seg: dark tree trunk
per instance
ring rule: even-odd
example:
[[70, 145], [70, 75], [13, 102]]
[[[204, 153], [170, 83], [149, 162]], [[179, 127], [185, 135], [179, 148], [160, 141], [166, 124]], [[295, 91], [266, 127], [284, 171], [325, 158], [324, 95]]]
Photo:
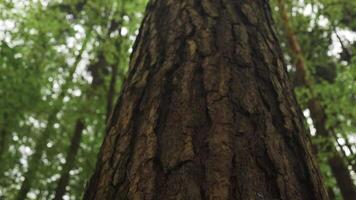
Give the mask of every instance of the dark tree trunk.
[[129, 74], [109, 124], [109, 128], [100, 152], [96, 170], [87, 187], [84, 199], [146, 199], [150, 200], [183, 199], [189, 200], [210, 199], [234, 199], [243, 200], [250, 199], [317, 200], [328, 199], [318, 168], [313, 158], [307, 135], [303, 127], [302, 116], [291, 89], [276, 38], [271, 27], [271, 16], [266, 0], [224, 0], [220, 1], [206, 0], [197, 1], [191, 0], [151, 0], [132, 55]]
[[2, 156], [6, 151], [7, 147], [6, 149], [6, 144], [8, 136], [8, 134], [5, 127], [3, 128], [1, 128], [0, 131], [0, 157], [2, 157]]
[[111, 67], [112, 70], [111, 71], [112, 74], [109, 86], [109, 89], [107, 95], [106, 115], [106, 122], [108, 121], [112, 112], [113, 108], [114, 101], [116, 90], [117, 74], [118, 72], [117, 67], [114, 63]]
[[[9, 134], [7, 130], [7, 128], [5, 122], [1, 128], [0, 129], [0, 159], [3, 160], [5, 156], [7, 151], [8, 151], [9, 141]], [[0, 165], [0, 179], [4, 177], [5, 177], [4, 173], [6, 169], [4, 165]]]
[[328, 187], [327, 190], [329, 198], [329, 200], [335, 200], [335, 193], [332, 187]]
[[24, 174], [24, 180], [21, 185], [20, 189], [15, 199], [18, 200], [26, 200], [27, 194], [31, 188], [32, 182], [36, 177], [38, 169], [40, 165], [42, 156], [45, 152], [47, 143], [53, 130], [53, 125], [57, 119], [56, 120], [56, 116], [60, 110], [63, 102], [63, 98], [64, 98], [67, 92], [68, 87], [70, 86], [70, 82], [72, 81], [73, 75], [81, 59], [83, 51], [85, 50], [89, 37], [87, 37], [84, 41], [81, 49], [79, 53], [76, 57], [75, 62], [69, 72], [69, 76], [67, 77], [60, 93], [58, 97], [55, 101], [54, 105], [59, 105], [54, 108], [48, 117], [46, 127], [37, 139], [36, 142], [33, 155], [29, 159], [29, 166], [27, 170]]
[[[60, 178], [57, 183], [57, 187], [56, 187], [54, 200], [62, 200], [64, 195], [66, 192], [66, 187], [69, 183], [69, 174], [72, 169], [73, 169], [77, 152], [79, 151], [81, 139], [82, 138], [83, 130], [85, 129], [85, 125], [82, 118], [79, 118], [76, 123], [75, 126], [74, 133], [71, 139], [71, 143], [68, 150], [66, 157], [66, 162], [63, 167], [62, 170]], [[104, 59], [104, 57], [100, 57], [98, 62], [93, 65], [97, 68], [104, 67], [100, 59]], [[94, 90], [100, 86], [102, 82], [93, 82], [91, 86], [92, 86], [92, 90]], [[111, 85], [114, 84], [116, 80], [116, 76], [112, 76], [111, 79], [114, 79], [115, 79], [114, 83], [113, 82], [112, 80], [110, 81], [110, 89], [109, 91], [113, 92], [115, 91], [111, 91], [112, 86]], [[106, 116], [110, 116], [111, 110], [107, 110]], [[108, 94], [108, 98], [114, 97], [113, 93], [112, 95]], [[108, 102], [112, 101], [111, 99], [107, 99]], [[88, 95], [89, 99], [91, 97], [89, 93]]]
[[40, 165], [41, 161], [41, 158], [46, 148], [47, 143], [55, 120], [55, 116], [58, 112], [58, 110], [55, 110], [54, 112], [50, 114], [47, 121], [47, 125], [45, 129], [37, 140], [33, 155], [30, 156], [27, 172], [24, 173], [24, 180], [21, 185], [21, 187], [16, 197], [16, 200], [25, 200], [27, 196], [27, 193], [30, 191], [33, 179], [37, 178], [36, 177], [36, 174]]
[[[285, 31], [288, 43], [296, 60], [295, 64], [296, 72], [296, 81], [298, 86], [302, 86], [308, 88], [312, 96], [308, 103], [308, 107], [310, 111], [311, 117], [315, 126], [317, 135], [327, 138], [333, 139], [332, 130], [328, 129], [326, 123], [326, 113], [321, 103], [314, 93], [312, 89], [312, 81], [308, 79], [306, 67], [303, 54], [296, 35], [293, 30], [290, 24], [289, 19], [285, 5], [283, 0], [277, 0], [278, 4], [279, 10]], [[333, 154], [328, 159], [328, 163], [331, 169], [332, 173], [335, 178], [344, 200], [353, 200], [356, 196], [356, 192], [354, 184], [350, 173], [344, 160], [340, 154], [337, 150], [333, 143], [328, 150]]]
[[[334, 144], [329, 145], [328, 151], [332, 154], [328, 159], [328, 163], [330, 167], [332, 173], [334, 177], [341, 192], [341, 194], [344, 200], [351, 200], [355, 199], [356, 195], [356, 191], [354, 183], [349, 170], [343, 158], [337, 150]], [[308, 102], [308, 107], [316, 129], [317, 134], [323, 137], [332, 138], [331, 132], [326, 127], [326, 115], [324, 110], [320, 102], [315, 97]]]
[[62, 200], [63, 196], [66, 192], [66, 186], [68, 185], [69, 181], [69, 174], [73, 167], [75, 163], [75, 159], [78, 151], [80, 147], [80, 145], [83, 129], [84, 131], [85, 126], [84, 122], [80, 119], [79, 118], [76, 122], [75, 127], [74, 134], [71, 140], [70, 146], [66, 156], [66, 162], [62, 168], [61, 174], [60, 178], [57, 183], [57, 187], [56, 187], [54, 200]]
[[[5, 187], [5, 183], [7, 178], [5, 175], [5, 173], [8, 168], [9, 163], [6, 163], [6, 158], [11, 141], [10, 140], [10, 132], [8, 129], [8, 125], [9, 121], [7, 113], [4, 113], [2, 122], [0, 122], [0, 158], [1, 162], [0, 167], [0, 185], [4, 185], [2, 186]], [[1, 195], [0, 198], [1, 200]]]
[[352, 178], [350, 178], [350, 174], [349, 171], [345, 170], [345, 166], [344, 161], [338, 154], [333, 154], [328, 160], [331, 170], [335, 177], [338, 186], [339, 186], [342, 196], [344, 200], [354, 200], [356, 197], [355, 187]]
[[[8, 134], [7, 129], [6, 125], [7, 127], [6, 120], [7, 122], [6, 118], [7, 120], [7, 114], [4, 114], [4, 119], [3, 123], [0, 124], [1, 125], [0, 132], [0, 158], [2, 158], [3, 154], [5, 154], [6, 151], [7, 153]], [[0, 174], [1, 176], [3, 175], [1, 174]]]
[[[60, 178], [57, 183], [57, 187], [55, 191], [55, 195], [54, 200], [62, 200], [64, 195], [66, 192], [66, 188], [69, 183], [69, 172], [73, 169], [76, 156], [79, 149], [82, 135], [83, 131], [85, 128], [84, 119], [80, 118], [76, 122], [73, 136], [71, 140], [71, 143], [67, 153], [65, 166], [63, 166]], [[86, 100], [93, 98], [92, 92], [103, 86], [105, 73], [108, 69], [109, 65], [106, 61], [103, 52], [99, 52], [98, 56], [98, 60], [92, 64], [88, 66], [88, 68], [93, 78], [91, 85], [91, 87], [86, 95]], [[107, 94], [106, 116], [105, 121], [106, 122], [111, 113], [114, 96], [115, 92], [115, 88], [117, 77], [117, 68], [116, 64], [111, 64], [110, 69], [111, 67], [112, 72], [110, 81], [109, 86], [109, 90]], [[112, 19], [107, 35], [108, 36], [114, 31], [113, 27], [120, 28], [122, 23]]]

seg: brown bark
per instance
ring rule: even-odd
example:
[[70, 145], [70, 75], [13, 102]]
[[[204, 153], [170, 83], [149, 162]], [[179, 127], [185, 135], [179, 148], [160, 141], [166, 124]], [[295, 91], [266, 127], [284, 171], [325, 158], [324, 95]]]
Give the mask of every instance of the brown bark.
[[100, 152], [96, 170], [89, 183], [84, 196], [84, 200], [99, 199], [190, 199], [236, 199], [240, 200], [253, 199], [292, 199], [296, 200], [309, 199], [328, 199], [319, 171], [312, 156], [306, 132], [303, 127], [302, 116], [290, 87], [278, 43], [271, 27], [270, 11], [266, 1], [224, 0], [220, 1], [204, 0], [200, 1], [184, 0], [152, 0], [149, 4], [131, 59], [129, 74], [109, 124], [109, 128]]
[[[284, 2], [284, 0], [277, 0], [278, 4], [279, 10], [288, 41], [288, 43], [296, 60], [295, 68], [296, 66], [297, 85], [307, 87], [312, 95], [312, 98], [308, 102], [308, 106], [314, 125], [316, 129], [316, 134], [323, 137], [333, 138], [332, 130], [328, 129], [326, 125], [326, 120], [327, 118], [326, 113], [321, 103], [312, 90], [313, 82], [309, 79], [303, 54], [296, 35], [293, 30], [289, 22], [289, 16], [288, 16]], [[332, 155], [328, 159], [328, 163], [339, 187], [342, 195], [345, 200], [353, 200], [356, 196], [356, 192], [354, 184], [350, 173], [344, 160], [333, 144], [329, 150]]]
[[70, 170], [72, 169], [75, 163], [75, 159], [78, 151], [80, 147], [80, 143], [82, 135], [83, 129], [84, 131], [85, 126], [84, 122], [80, 119], [79, 118], [76, 122], [75, 127], [74, 134], [71, 140], [70, 146], [66, 156], [66, 161], [62, 169], [60, 178], [57, 183], [57, 186], [55, 190], [55, 195], [54, 200], [62, 200], [63, 196], [66, 192], [66, 186], [68, 185], [69, 181]]

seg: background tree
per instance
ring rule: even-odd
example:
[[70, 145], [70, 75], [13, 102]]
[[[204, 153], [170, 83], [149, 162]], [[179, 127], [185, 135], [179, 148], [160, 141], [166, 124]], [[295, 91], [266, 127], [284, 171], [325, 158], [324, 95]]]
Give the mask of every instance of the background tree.
[[[318, 151], [319, 157], [319, 161], [322, 165], [323, 173], [326, 178], [329, 188], [333, 188], [331, 193], [336, 193], [336, 199], [341, 198], [338, 190], [334, 191], [336, 187], [333, 177], [330, 177], [330, 170], [334, 176], [345, 199], [353, 199], [355, 195], [355, 190], [354, 183], [351, 176], [355, 173], [349, 170], [347, 164], [352, 165], [354, 154], [353, 152], [354, 146], [349, 142], [352, 137], [352, 131], [348, 130], [342, 130], [340, 126], [354, 127], [350, 122], [346, 124], [339, 121], [336, 116], [342, 116], [355, 108], [351, 105], [352, 99], [345, 96], [355, 94], [352, 90], [354, 84], [352, 80], [352, 72], [347, 72], [351, 79], [348, 81], [339, 82], [344, 71], [350, 67], [342, 63], [343, 58], [330, 51], [335, 51], [335, 43], [340, 45], [340, 55], [344, 55], [345, 50], [343, 42], [340, 44], [340, 36], [336, 31], [337, 17], [329, 18], [327, 13], [329, 8], [330, 3], [335, 4], [333, 15], [338, 15], [341, 13], [334, 11], [340, 9], [340, 5], [345, 6], [343, 2], [331, 2], [323, 1], [302, 3], [298, 2], [280, 1], [278, 0], [279, 10], [283, 17], [275, 17], [281, 20], [280, 24], [284, 26], [278, 30], [285, 30], [281, 37], [289, 40], [285, 49], [288, 54], [291, 66], [298, 66], [294, 69], [290, 67], [290, 72], [294, 77], [299, 76], [299, 81], [296, 77], [294, 84], [297, 86], [304, 86], [304, 88], [298, 87], [299, 99], [306, 113], [313, 132], [316, 131], [316, 135], [313, 134], [313, 142]], [[341, 87], [352, 89], [342, 95], [347, 98], [339, 99], [335, 98]], [[305, 7], [309, 7], [313, 9], [314, 13], [305, 13]], [[307, 84], [303, 83], [303, 76], [307, 79]], [[294, 17], [288, 19], [288, 12]], [[288, 4], [284, 8], [280, 4]], [[334, 113], [329, 113], [332, 108]], [[335, 147], [340, 149], [336, 152]], [[351, 56], [350, 51], [346, 53]], [[302, 55], [306, 53], [306, 58]], [[304, 69], [304, 73], [299, 72]], [[302, 42], [298, 43], [299, 38]], [[345, 92], [344, 88], [341, 93]], [[345, 108], [349, 111], [342, 110]], [[344, 155], [343, 159], [340, 155]]]
[[[277, 0], [280, 14], [284, 29], [284, 34], [292, 51], [295, 65], [295, 84], [298, 86], [303, 86], [310, 93], [310, 98], [307, 103], [307, 106], [310, 112], [311, 118], [313, 119], [314, 125], [316, 129], [316, 134], [320, 137], [324, 139], [332, 138], [334, 130], [333, 127], [327, 127], [326, 122], [326, 115], [325, 110], [319, 99], [313, 89], [313, 81], [309, 76], [309, 74], [302, 50], [297, 37], [290, 23], [289, 17], [287, 11], [286, 4], [284, 0]], [[356, 195], [356, 190], [350, 173], [345, 162], [340, 153], [336, 150], [336, 146], [333, 144], [328, 144], [328, 148], [323, 148], [323, 150], [327, 150], [331, 155], [327, 159], [331, 170], [334, 176], [341, 191], [342, 195], [344, 199], [353, 199]], [[318, 149], [317, 145], [314, 146]]]
[[[7, 12], [2, 12], [1, 20], [4, 24], [4, 35], [1, 35], [1, 68], [2, 72], [0, 89], [5, 99], [0, 100], [2, 105], [1, 114], [1, 127], [7, 134], [6, 141], [1, 139], [1, 144], [6, 144], [3, 156], [5, 163], [1, 165], [0, 190], [0, 195], [9, 199], [14, 199], [26, 173], [30, 174], [30, 184], [25, 187], [28, 191], [27, 198], [32, 199], [53, 199], [57, 183], [60, 178], [61, 167], [66, 160], [65, 155], [72, 135], [75, 119], [85, 116], [84, 121], [86, 125], [83, 134], [78, 154], [74, 160], [74, 168], [68, 172], [72, 175], [64, 199], [76, 199], [80, 197], [84, 189], [85, 183], [93, 169], [95, 157], [90, 155], [95, 155], [98, 149], [104, 128], [106, 113], [109, 106], [106, 102], [114, 102], [107, 97], [113, 97], [118, 92], [127, 67], [128, 54], [141, 16], [137, 13], [145, 4], [140, 1], [125, 2], [129, 9], [122, 16], [123, 2], [111, 1], [67, 1], [61, 2], [51, 1], [50, 4], [40, 1], [23, 4], [10, 1], [1, 1], [1, 7]], [[35, 173], [28, 173], [30, 165], [29, 160], [33, 155], [33, 150], [42, 142], [42, 153], [32, 165], [37, 170], [30, 170]], [[87, 93], [89, 85], [98, 80], [103, 84], [93, 92]], [[99, 64], [100, 70], [95, 72], [89, 67], [99, 60], [104, 61]], [[79, 57], [79, 50], [83, 44], [83, 39], [91, 36]], [[54, 109], [57, 113], [49, 126], [48, 116]], [[121, 21], [121, 32], [116, 24], [109, 28], [110, 21]], [[46, 131], [45, 141], [37, 138]], [[60, 94], [65, 84], [66, 90], [65, 94]], [[73, 64], [77, 66], [76, 70], [69, 69]], [[113, 68], [118, 68], [115, 73], [110, 73]], [[47, 125], [51, 130], [43, 131]], [[20, 194], [19, 199], [26, 197]], [[90, 95], [90, 101], [85, 99]], [[120, 40], [120, 49], [117, 45]], [[108, 33], [108, 28], [113, 29]], [[22, 92], [14, 87], [20, 88]], [[69, 76], [73, 78], [64, 78]]]

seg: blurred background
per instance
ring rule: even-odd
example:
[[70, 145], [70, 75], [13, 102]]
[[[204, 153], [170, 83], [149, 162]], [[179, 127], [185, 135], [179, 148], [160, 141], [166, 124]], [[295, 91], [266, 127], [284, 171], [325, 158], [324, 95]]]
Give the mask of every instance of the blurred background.
[[[120, 89], [127, 73], [130, 55], [143, 15], [147, 0], [0, 0], [0, 199], [12, 200], [33, 199], [39, 200], [56, 199], [75, 200], [81, 198], [86, 183], [95, 167], [96, 158], [105, 133], [105, 125], [120, 93]], [[305, 126], [309, 130], [313, 145], [314, 152], [318, 160], [331, 199], [347, 200], [347, 191], [355, 186], [356, 178], [356, 75], [356, 1], [342, 0], [270, 0], [271, 8], [274, 14], [275, 29], [281, 45], [292, 84], [305, 117]]]

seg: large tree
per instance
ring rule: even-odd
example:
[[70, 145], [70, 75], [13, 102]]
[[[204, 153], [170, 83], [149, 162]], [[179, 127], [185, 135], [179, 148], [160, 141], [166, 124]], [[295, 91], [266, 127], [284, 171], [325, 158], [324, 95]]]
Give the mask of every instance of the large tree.
[[220, 1], [206, 0], [150, 0], [144, 20], [131, 57], [130, 71], [117, 104], [109, 122], [106, 136], [100, 152], [96, 170], [88, 185], [84, 199], [233, 199], [328, 199], [316, 164], [311, 153], [310, 146], [302, 121], [302, 115], [297, 105], [289, 83], [278, 42], [274, 34], [268, 2], [264, 0], [224, 0]]

